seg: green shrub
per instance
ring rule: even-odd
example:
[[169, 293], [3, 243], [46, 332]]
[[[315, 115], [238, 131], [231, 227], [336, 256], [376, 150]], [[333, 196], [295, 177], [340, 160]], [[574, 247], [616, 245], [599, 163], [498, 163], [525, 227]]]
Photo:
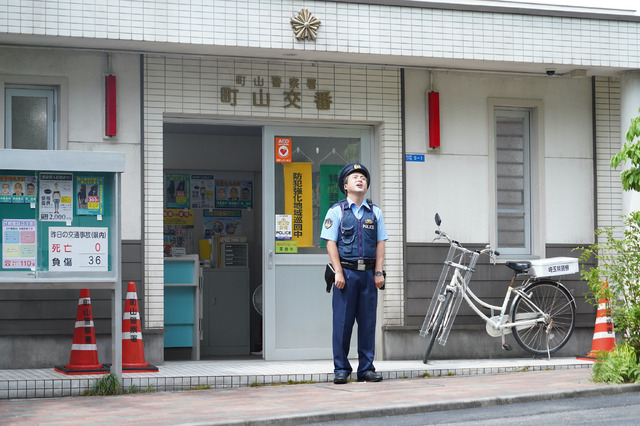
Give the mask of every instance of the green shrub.
[[627, 383], [640, 383], [640, 364], [635, 350], [630, 345], [624, 344], [614, 348], [611, 352], [601, 351], [597, 353], [597, 360], [592, 369], [592, 380], [595, 382], [601, 382], [614, 384]]
[[636, 355], [640, 354], [640, 212], [634, 212], [624, 219], [624, 233], [622, 238], [617, 238], [614, 234], [615, 228], [605, 228], [596, 230], [596, 234], [601, 241], [586, 248], [581, 247], [582, 253], [579, 261], [584, 262], [594, 256], [598, 262], [596, 267], [581, 270], [582, 279], [586, 280], [592, 293], [587, 296], [587, 301], [597, 306], [600, 298], [608, 298], [615, 331], [619, 333], [619, 337], [635, 351]]

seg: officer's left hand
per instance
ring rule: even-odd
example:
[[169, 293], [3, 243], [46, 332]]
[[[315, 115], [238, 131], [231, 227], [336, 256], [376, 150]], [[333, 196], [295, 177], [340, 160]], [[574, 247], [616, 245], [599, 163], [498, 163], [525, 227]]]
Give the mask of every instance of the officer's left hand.
[[378, 276], [374, 275], [374, 282], [377, 289], [380, 289], [385, 284], [385, 280], [384, 276]]

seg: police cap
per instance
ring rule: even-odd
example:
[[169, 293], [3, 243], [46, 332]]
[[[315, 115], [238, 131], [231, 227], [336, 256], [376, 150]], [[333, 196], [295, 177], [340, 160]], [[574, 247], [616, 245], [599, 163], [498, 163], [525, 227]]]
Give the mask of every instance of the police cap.
[[344, 188], [345, 180], [349, 175], [355, 172], [361, 173], [366, 177], [367, 183], [367, 189], [370, 185], [370, 177], [369, 172], [365, 166], [359, 163], [354, 162], [346, 165], [340, 172], [338, 181], [339, 183], [339, 187], [340, 191], [344, 194], [345, 192]]

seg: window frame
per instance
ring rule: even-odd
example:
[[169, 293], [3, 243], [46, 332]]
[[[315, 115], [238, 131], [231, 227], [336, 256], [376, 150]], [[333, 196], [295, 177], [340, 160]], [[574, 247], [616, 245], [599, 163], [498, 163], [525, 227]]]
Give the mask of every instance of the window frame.
[[[489, 214], [490, 245], [502, 253], [499, 259], [503, 261], [514, 259], [533, 259], [545, 257], [546, 249], [546, 229], [545, 214], [546, 208], [545, 197], [545, 164], [543, 104], [542, 100], [516, 99], [490, 98], [488, 103], [489, 145]], [[498, 245], [497, 204], [497, 184], [496, 131], [495, 127], [496, 119], [496, 110], [529, 110], [529, 169], [530, 205], [529, 212], [530, 242], [528, 250], [501, 249]]]
[[68, 149], [68, 100], [69, 86], [67, 77], [59, 77], [43, 76], [0, 74], [0, 133], [2, 140], [0, 143], [0, 149], [6, 148], [5, 113], [5, 88], [22, 86], [25, 87], [41, 87], [46, 86], [55, 88], [57, 92], [57, 97], [55, 113], [56, 121], [56, 127], [54, 136], [55, 142], [55, 149], [60, 150], [64, 150]]
[[[531, 246], [532, 242], [531, 233], [532, 229], [531, 216], [531, 189], [532, 185], [531, 178], [531, 137], [530, 122], [531, 112], [529, 108], [504, 108], [496, 107], [494, 110], [494, 120], [496, 132], [498, 128], [498, 123], [501, 118], [510, 119], [522, 119], [524, 125], [522, 135], [523, 142], [522, 147], [522, 161], [523, 171], [522, 175], [523, 189], [522, 209], [500, 209], [499, 205], [500, 201], [497, 196], [499, 188], [496, 182], [496, 215], [495, 214], [497, 236], [500, 234], [499, 220], [500, 214], [523, 214], [524, 218], [524, 228], [523, 233], [524, 247], [518, 247], [502, 246], [497, 237], [497, 249], [506, 255], [528, 255], [532, 254]], [[499, 179], [499, 171], [498, 166], [499, 156], [497, 155], [498, 149], [498, 134], [494, 136], [496, 142], [495, 146], [496, 152], [495, 158], [496, 166], [496, 181]]]
[[5, 110], [4, 118], [5, 122], [5, 127], [4, 131], [5, 139], [5, 147], [8, 149], [13, 149], [12, 116], [12, 111], [11, 107], [13, 97], [22, 97], [47, 98], [47, 150], [57, 150], [57, 87], [53, 86], [17, 85], [10, 84], [5, 86], [4, 94]]

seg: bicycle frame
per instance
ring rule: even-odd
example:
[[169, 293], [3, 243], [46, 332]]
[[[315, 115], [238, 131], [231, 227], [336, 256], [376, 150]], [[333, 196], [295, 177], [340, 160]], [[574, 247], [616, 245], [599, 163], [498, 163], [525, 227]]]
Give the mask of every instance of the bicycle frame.
[[[450, 248], [434, 294], [419, 334], [424, 337], [429, 334], [430, 323], [437, 315], [436, 309], [440, 306], [439, 301], [447, 291], [451, 291], [454, 296], [452, 303], [447, 307], [447, 312], [437, 340], [440, 345], [445, 345], [463, 298], [476, 314], [494, 329], [499, 331], [504, 341], [504, 334], [510, 333], [513, 327], [527, 327], [544, 322], [547, 315], [536, 305], [529, 298], [523, 290], [529, 283], [536, 281], [534, 277], [527, 278], [524, 283], [516, 288], [513, 287], [516, 275], [512, 279], [504, 298], [502, 306], [492, 305], [483, 301], [473, 293], [469, 287], [469, 283], [473, 275], [478, 258], [482, 252], [468, 250], [454, 241], [450, 241]], [[536, 318], [513, 321], [506, 314], [513, 292], [524, 300], [534, 311]], [[476, 305], [480, 305], [490, 310], [492, 317], [488, 316]], [[499, 312], [497, 323], [492, 320], [495, 311]], [[464, 260], [465, 255], [469, 257], [468, 265]], [[451, 272], [451, 280], [446, 279]]]
[[[476, 296], [469, 287], [463, 296], [468, 305], [488, 324], [496, 330], [512, 332], [510, 329], [517, 326], [522, 327], [528, 327], [543, 322], [546, 314], [534, 303], [530, 300], [528, 296], [523, 290], [529, 283], [533, 281], [533, 277], [529, 277], [524, 283], [517, 288], [513, 287], [513, 280], [506, 293], [502, 306], [491, 305], [483, 301]], [[536, 316], [536, 319], [530, 319], [520, 320], [513, 322], [506, 322], [509, 315], [505, 315], [510, 302], [512, 291], [518, 296], [522, 297], [524, 301], [542, 317]], [[477, 307], [475, 303], [479, 304], [491, 310], [492, 317], [489, 317]], [[492, 321], [494, 311], [499, 311], [497, 323]]]

